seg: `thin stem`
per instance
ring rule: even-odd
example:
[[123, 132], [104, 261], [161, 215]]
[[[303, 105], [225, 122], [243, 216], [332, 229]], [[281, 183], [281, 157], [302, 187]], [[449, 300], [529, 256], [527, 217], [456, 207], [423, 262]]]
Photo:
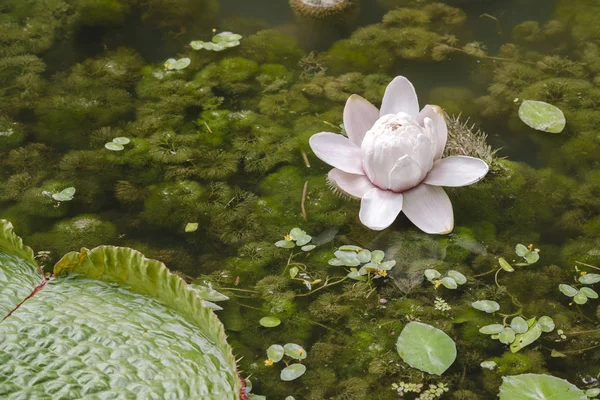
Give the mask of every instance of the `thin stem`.
[[221, 287], [218, 289], [223, 290], [225, 290], [238, 291], [252, 293], [258, 293], [258, 292], [254, 290], [244, 289], [237, 288], [225, 287]]
[[499, 288], [501, 287], [498, 282], [498, 276], [499, 272], [503, 269], [499, 268], [496, 272], [494, 276], [494, 280], [496, 284]]
[[324, 285], [309, 292], [303, 294], [299, 294], [295, 296], [298, 297], [304, 297], [312, 294], [327, 287], [330, 287], [338, 284], [346, 280], [349, 277], [343, 277], [343, 278], [336, 281], [332, 283], [328, 283], [329, 279], [329, 277], [326, 281]]
[[600, 332], [600, 329], [591, 329], [593, 330], [577, 331], [569, 332], [565, 332], [565, 335], [574, 335], [590, 333]]
[[303, 150], [301, 150], [301, 154], [306, 167], [309, 168], [311, 167], [310, 163], [308, 159], [308, 157], [305, 151]]
[[307, 215], [305, 207], [305, 202], [307, 191], [308, 181], [309, 180], [305, 181], [302, 194], [301, 205], [301, 209], [302, 215], [305, 221], [307, 220]]
[[595, 270], [600, 270], [600, 268], [592, 265], [577, 261], [575, 261], [575, 263], [586, 266], [590, 268], [597, 269]]
[[310, 323], [321, 327], [338, 334], [348, 336], [348, 335], [342, 332], [332, 328], [323, 324], [306, 318], [300, 317], [298, 317], [298, 319], [303, 320]]
[[473, 277], [471, 278], [475, 278], [483, 276], [488, 275], [495, 272], [496, 271], [497, 271], [496, 269], [492, 269], [488, 271], [486, 271], [486, 272], [471, 276]]
[[582, 349], [577, 350], [565, 351], [561, 351], [562, 353], [567, 354], [571, 353], [572, 354], [580, 354], [586, 351], [594, 349], [600, 347], [600, 344], [594, 346]]

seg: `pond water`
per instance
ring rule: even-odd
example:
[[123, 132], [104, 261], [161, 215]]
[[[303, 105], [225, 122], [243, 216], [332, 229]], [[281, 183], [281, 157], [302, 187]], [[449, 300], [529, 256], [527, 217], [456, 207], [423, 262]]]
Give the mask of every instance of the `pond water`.
[[[13, 222], [15, 230], [34, 251], [47, 271], [65, 252], [107, 244], [130, 247], [163, 262], [189, 282], [211, 286], [229, 297], [217, 312], [226, 329], [242, 375], [251, 377], [252, 393], [272, 399], [488, 399], [497, 397], [504, 377], [529, 373], [554, 375], [584, 390], [600, 387], [600, 302], [597, 298], [600, 256], [600, 3], [596, 0], [452, 0], [442, 3], [425, 0], [338, 0], [332, 10], [307, 0], [2, 0], [0, 7], [0, 218]], [[347, 134], [343, 116], [346, 99], [356, 93], [380, 108], [387, 85], [398, 75], [413, 83], [421, 106], [434, 103], [444, 109], [450, 137], [444, 155], [482, 158], [491, 168], [483, 180], [470, 186], [446, 188], [455, 215], [452, 233], [441, 235], [423, 233], [402, 213], [386, 230], [370, 230], [359, 219], [360, 202], [332, 191], [326, 177], [331, 167], [316, 156], [308, 141], [317, 132]], [[398, 338], [412, 321], [443, 330], [456, 346], [456, 359], [440, 374], [427, 374], [396, 347]], [[518, 116], [524, 100], [544, 101], [562, 110], [567, 124], [560, 134], [531, 129]], [[266, 351], [272, 344], [301, 344], [306, 372], [296, 379], [282, 380], [279, 373], [294, 356], [275, 363]], [[368, 261], [353, 261], [356, 250], [334, 254], [343, 245], [385, 251], [384, 265], [358, 276], [350, 271]], [[481, 311], [471, 305], [478, 301], [494, 301], [501, 309]], [[448, 352], [429, 343], [426, 349], [433, 359]], [[316, 247], [300, 250], [305, 233]], [[480, 333], [482, 327], [497, 324], [499, 331]], [[535, 398], [506, 394], [503, 399]]]

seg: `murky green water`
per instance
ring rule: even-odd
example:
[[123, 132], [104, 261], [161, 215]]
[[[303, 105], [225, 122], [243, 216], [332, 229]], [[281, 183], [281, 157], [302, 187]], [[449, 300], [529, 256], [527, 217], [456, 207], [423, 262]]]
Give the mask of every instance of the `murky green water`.
[[[454, 0], [445, 5], [424, 0], [363, 0], [357, 9], [319, 21], [294, 15], [287, 1], [197, 0], [3, 0], [0, 4], [0, 216], [13, 222], [19, 235], [36, 251], [50, 251], [42, 260], [48, 266], [66, 252], [107, 243], [133, 247], [193, 280], [206, 281], [230, 297], [218, 313], [228, 330], [243, 376], [251, 375], [255, 392], [273, 399], [414, 399], [420, 394], [398, 395], [393, 383], [446, 384], [444, 399], [494, 399], [504, 376], [531, 373], [552, 374], [583, 388], [595, 388], [600, 370], [600, 302], [592, 296], [582, 305], [558, 291], [560, 283], [599, 290], [598, 284], [583, 285], [577, 278], [600, 267], [600, 28], [600, 5], [596, 0], [518, 1]], [[447, 189], [454, 208], [455, 229], [447, 236], [422, 234], [404, 215], [382, 233], [369, 230], [358, 219], [359, 203], [332, 194], [326, 182], [327, 165], [313, 155], [307, 140], [321, 130], [340, 133], [345, 100], [355, 92], [379, 107], [386, 85], [397, 75], [405, 75], [415, 86], [421, 105], [438, 104], [448, 113], [455, 146], [447, 152], [492, 159], [477, 130], [483, 131], [495, 152], [489, 175], [474, 186]], [[398, 335], [409, 321], [419, 321], [442, 329], [457, 343], [457, 359], [442, 376], [424, 374], [401, 361], [395, 346]], [[348, 268], [327, 264], [337, 247], [346, 244], [382, 250], [397, 263], [386, 278], [366, 283], [345, 278]], [[509, 323], [514, 316], [538, 319], [547, 314], [557, 327], [517, 352], [478, 331], [483, 325]], [[519, 120], [517, 110], [526, 99], [549, 102], [563, 110], [567, 124], [560, 134], [535, 131]], [[266, 348], [274, 344], [299, 343], [308, 351], [306, 374], [294, 381], [279, 380], [280, 365], [264, 366]], [[308, 232], [319, 246], [309, 252], [292, 252], [300, 274], [290, 278], [290, 251], [273, 245], [296, 226]], [[190, 40], [208, 40], [223, 30], [243, 35], [239, 45], [219, 51], [192, 50]], [[422, 273], [426, 268], [461, 271], [468, 282], [452, 290], [426, 281]], [[500, 256], [514, 265], [524, 260], [514, 252], [518, 243], [539, 250], [539, 262], [496, 273]], [[477, 300], [498, 301], [501, 311], [490, 315], [470, 307]], [[190, 58], [189, 67], [168, 72], [162, 64], [169, 58]], [[275, 315], [283, 322], [276, 328], [263, 328], [257, 321], [267, 315]], [[104, 146], [118, 136], [130, 139], [119, 152]], [[69, 187], [77, 189], [71, 200], [56, 199], [56, 194]], [[495, 361], [495, 370], [482, 369], [482, 361]], [[198, 223], [198, 230], [185, 232], [188, 223]]]

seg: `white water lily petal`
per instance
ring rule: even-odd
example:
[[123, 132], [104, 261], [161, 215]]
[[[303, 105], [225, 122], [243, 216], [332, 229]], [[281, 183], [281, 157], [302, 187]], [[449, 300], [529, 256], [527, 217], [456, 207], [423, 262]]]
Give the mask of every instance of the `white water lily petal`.
[[359, 216], [362, 223], [369, 228], [375, 230], [383, 230], [392, 224], [402, 209], [403, 203], [403, 195], [399, 193], [374, 188], [365, 193], [361, 201]]
[[312, 136], [309, 141], [310, 146], [317, 157], [328, 164], [345, 172], [362, 175], [364, 174], [362, 169], [361, 154], [360, 148], [347, 138], [342, 135], [328, 132], [321, 132]]
[[347, 173], [336, 168], [335, 168], [328, 172], [328, 176], [329, 182], [342, 192], [357, 198], [362, 198], [367, 191], [375, 187], [366, 176]]
[[403, 112], [412, 116], [416, 116], [419, 112], [418, 99], [414, 88], [411, 82], [406, 78], [402, 76], [396, 76], [387, 87], [383, 98], [380, 116], [388, 114], [396, 114], [400, 112]]
[[[448, 133], [443, 111], [439, 106], [431, 105], [426, 105], [417, 116], [416, 119], [419, 124], [427, 128], [430, 133], [434, 147], [434, 152], [435, 156], [434, 160], [438, 160], [442, 157], [447, 140]], [[425, 119], [430, 117], [431, 121], [426, 127]]]
[[366, 133], [373, 125], [379, 117], [379, 110], [367, 100], [358, 95], [354, 94], [348, 98], [344, 109], [343, 116], [344, 127], [350, 140], [358, 146], [360, 147]]
[[446, 234], [452, 231], [454, 224], [453, 211], [451, 202], [444, 190], [440, 187], [421, 184], [416, 187], [403, 193], [404, 197], [403, 211], [406, 215], [418, 228], [427, 233], [432, 234]]
[[438, 186], [457, 187], [470, 185], [482, 179], [487, 173], [489, 169], [488, 165], [480, 159], [466, 156], [451, 156], [436, 161], [433, 167], [423, 182], [430, 185]]
[[417, 162], [410, 157], [406, 155], [397, 160], [389, 174], [389, 189], [395, 192], [401, 192], [410, 189], [420, 183], [421, 179], [421, 170]]

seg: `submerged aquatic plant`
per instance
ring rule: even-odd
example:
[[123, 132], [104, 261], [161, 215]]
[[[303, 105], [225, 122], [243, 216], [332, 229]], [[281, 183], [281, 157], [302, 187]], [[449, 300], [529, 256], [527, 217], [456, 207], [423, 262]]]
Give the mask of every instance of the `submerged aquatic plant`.
[[481, 159], [465, 156], [454, 156], [442, 158], [447, 139], [447, 128], [442, 111], [437, 106], [427, 105], [419, 113], [417, 96], [413, 86], [407, 78], [399, 75], [387, 86], [380, 111], [359, 95], [353, 95], [347, 100], [344, 112], [344, 124], [348, 137], [328, 132], [317, 133], [310, 138], [310, 146], [319, 158], [334, 167], [328, 174], [328, 179], [334, 187], [351, 196], [361, 198], [360, 219], [363, 224], [373, 230], [383, 230], [392, 224], [402, 210], [418, 228], [427, 233], [446, 234], [452, 231], [454, 224], [452, 205], [442, 186], [458, 187], [473, 184], [485, 176], [490, 167]]

